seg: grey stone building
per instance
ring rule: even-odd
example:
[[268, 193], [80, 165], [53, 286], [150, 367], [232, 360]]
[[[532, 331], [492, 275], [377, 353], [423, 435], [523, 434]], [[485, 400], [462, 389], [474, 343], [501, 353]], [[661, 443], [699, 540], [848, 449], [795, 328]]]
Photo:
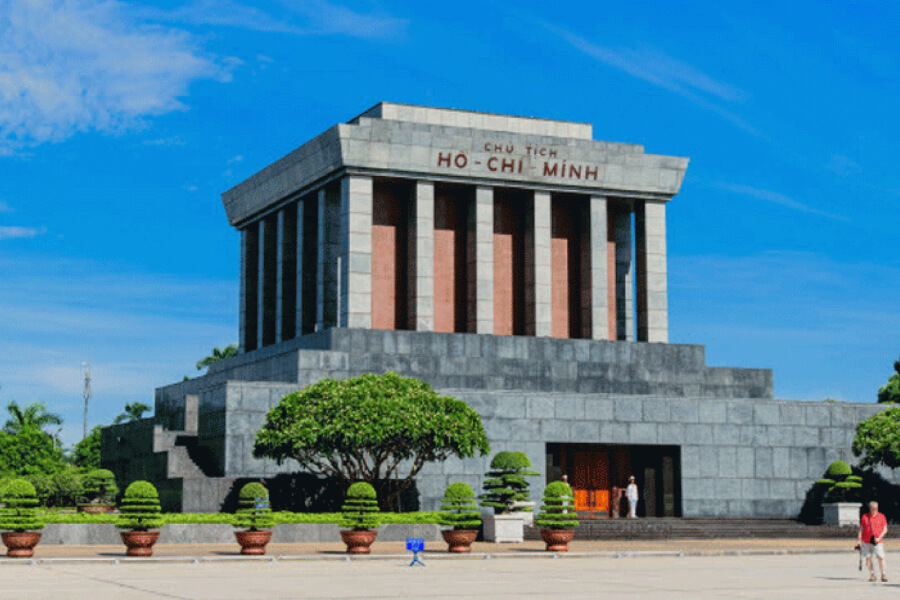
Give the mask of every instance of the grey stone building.
[[[154, 420], [104, 429], [102, 461], [125, 481], [146, 477], [159, 485], [168, 506], [189, 511], [216, 511], [237, 480], [296, 472], [297, 466], [252, 458], [253, 439], [267, 412], [285, 394], [320, 379], [391, 370], [428, 381], [437, 389], [462, 399], [481, 414], [493, 450], [525, 450], [537, 471], [535, 495], [550, 481], [567, 474], [580, 509], [609, 513], [613, 490], [634, 474], [644, 494], [640, 512], [648, 516], [796, 516], [806, 491], [833, 459], [847, 458], [855, 424], [881, 409], [875, 405], [774, 400], [771, 370], [707, 367], [702, 346], [668, 343], [666, 243], [666, 204], [678, 193], [688, 160], [645, 153], [642, 146], [595, 141], [588, 124], [382, 103], [345, 124], [336, 125], [222, 195], [229, 221], [241, 234], [240, 354], [211, 366], [205, 376], [157, 389]], [[478, 488], [490, 457], [429, 464], [416, 480], [423, 509], [436, 509], [446, 484], [463, 480]]]

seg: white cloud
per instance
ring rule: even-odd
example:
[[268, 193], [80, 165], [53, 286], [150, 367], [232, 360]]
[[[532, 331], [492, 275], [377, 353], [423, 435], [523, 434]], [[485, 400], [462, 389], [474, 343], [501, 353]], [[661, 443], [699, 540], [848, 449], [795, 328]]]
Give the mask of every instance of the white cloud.
[[232, 164], [241, 162], [245, 158], [241, 155], [237, 155], [232, 158], [227, 160], [227, 164]]
[[815, 215], [838, 221], [851, 221], [846, 217], [826, 212], [809, 205], [796, 200], [780, 192], [758, 188], [752, 186], [739, 184], [715, 183], [712, 186], [729, 192], [775, 204], [797, 211]]
[[146, 140], [141, 143], [149, 146], [181, 146], [185, 145], [185, 141], [179, 136], [173, 136], [166, 138], [161, 138]]
[[46, 233], [46, 228], [38, 228], [15, 226], [0, 226], [0, 240], [9, 239], [30, 239]]
[[161, 22], [175, 22], [190, 25], [224, 26], [256, 31], [297, 35], [341, 35], [370, 39], [400, 37], [404, 34], [409, 20], [394, 17], [381, 12], [363, 13], [323, 0], [282, 0], [283, 14], [274, 15], [259, 8], [248, 6], [229, 0], [196, 0], [192, 3], [170, 10], [147, 7], [141, 8], [139, 14], [144, 18]]
[[113, 0], [22, 0], [0, 3], [0, 153], [9, 153], [44, 142], [62, 140], [80, 132], [92, 130], [114, 132], [141, 124], [143, 118], [186, 109], [183, 100], [192, 81], [200, 79], [229, 80], [228, 69], [200, 51], [187, 33], [169, 28], [136, 24], [128, 14], [129, 6]]
[[717, 80], [691, 65], [653, 48], [641, 46], [634, 48], [611, 48], [592, 43], [583, 37], [550, 23], [542, 22], [543, 27], [582, 53], [606, 65], [626, 73], [631, 76], [672, 92], [707, 110], [715, 113], [752, 135], [762, 136], [755, 128], [741, 117], [718, 103], [734, 104], [744, 102], [748, 97], [744, 91], [729, 83]]

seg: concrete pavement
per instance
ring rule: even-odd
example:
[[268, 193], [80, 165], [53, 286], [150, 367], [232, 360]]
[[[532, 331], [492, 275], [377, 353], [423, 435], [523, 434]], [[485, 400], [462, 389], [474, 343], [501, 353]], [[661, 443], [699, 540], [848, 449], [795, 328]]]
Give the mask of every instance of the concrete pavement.
[[427, 560], [427, 567], [410, 568], [403, 558], [349, 562], [315, 560], [264, 562], [232, 561], [195, 564], [136, 563], [108, 564], [82, 563], [6, 564], [0, 567], [0, 598], [64, 598], [68, 600], [101, 600], [126, 597], [130, 599], [223, 600], [254, 598], [572, 598], [697, 600], [731, 598], [808, 600], [898, 597], [900, 583], [870, 584], [857, 569], [856, 555], [848, 553], [777, 556], [649, 557], [632, 558], [570, 557], [560, 559], [530, 558], [479, 560]]

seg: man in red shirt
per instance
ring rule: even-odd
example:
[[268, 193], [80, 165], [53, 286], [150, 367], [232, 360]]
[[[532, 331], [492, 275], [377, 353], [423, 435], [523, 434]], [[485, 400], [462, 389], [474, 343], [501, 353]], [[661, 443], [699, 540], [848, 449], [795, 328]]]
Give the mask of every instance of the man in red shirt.
[[876, 578], [873, 567], [872, 554], [874, 553], [878, 560], [882, 582], [887, 582], [885, 567], [885, 554], [882, 541], [888, 530], [886, 518], [882, 513], [878, 512], [878, 503], [873, 501], [868, 504], [869, 512], [861, 517], [859, 536], [859, 540], [862, 556], [866, 558], [866, 563], [870, 573], [869, 581], [874, 582]]

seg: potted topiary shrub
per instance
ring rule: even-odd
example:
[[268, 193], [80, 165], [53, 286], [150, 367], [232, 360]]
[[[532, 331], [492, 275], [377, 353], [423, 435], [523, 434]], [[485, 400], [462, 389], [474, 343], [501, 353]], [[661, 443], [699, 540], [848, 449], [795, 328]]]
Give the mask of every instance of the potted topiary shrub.
[[854, 526], [859, 524], [861, 503], [858, 498], [862, 483], [862, 478], [853, 474], [852, 469], [848, 463], [838, 460], [830, 464], [826, 472], [826, 477], [817, 481], [816, 484], [825, 488], [823, 507], [823, 520], [826, 525], [847, 526]]
[[487, 541], [496, 542], [522, 542], [524, 538], [524, 514], [532, 511], [534, 506], [529, 503], [528, 483], [525, 477], [538, 475], [530, 470], [531, 462], [523, 452], [502, 451], [496, 454], [492, 460], [483, 485], [484, 492], [480, 497], [482, 507], [493, 508], [493, 513], [484, 513], [484, 536]]
[[96, 469], [87, 473], [83, 480], [77, 511], [92, 514], [109, 512], [115, 499], [119, 492], [113, 473], [106, 469]]
[[441, 531], [442, 535], [447, 544], [450, 553], [471, 553], [471, 545], [477, 537], [478, 529], [482, 522], [475, 499], [474, 491], [467, 483], [457, 482], [450, 485], [445, 491], [441, 508], [440, 519], [441, 524], [451, 528]]
[[574, 536], [575, 528], [579, 525], [574, 508], [574, 497], [571, 487], [563, 481], [555, 481], [547, 485], [544, 492], [542, 510], [535, 520], [535, 524], [540, 528], [541, 536], [546, 545], [546, 551], [568, 551], [568, 544]]
[[274, 522], [269, 504], [269, 497], [268, 490], [259, 482], [250, 482], [241, 489], [239, 499], [239, 506], [234, 523], [236, 528], [246, 528], [242, 531], [235, 531], [236, 538], [241, 547], [241, 554], [254, 555], [260, 555], [265, 554], [265, 549], [271, 538]]
[[371, 552], [370, 547], [376, 538], [379, 523], [377, 497], [374, 488], [366, 482], [358, 482], [351, 485], [348, 489], [342, 509], [341, 526], [348, 528], [340, 530], [340, 535], [346, 546], [348, 554], [367, 554]]
[[163, 525], [157, 489], [148, 481], [137, 481], [132, 483], [127, 487], [120, 504], [120, 514], [116, 523], [117, 528], [128, 530], [120, 533], [122, 539], [127, 548], [127, 556], [152, 556], [152, 548], [159, 536], [158, 528]]
[[37, 494], [33, 485], [25, 479], [14, 479], [5, 483], [0, 494], [4, 506], [0, 511], [0, 527], [3, 544], [7, 547], [7, 556], [14, 558], [25, 558], [32, 557], [34, 553], [33, 549], [39, 541], [44, 524], [39, 514]]

